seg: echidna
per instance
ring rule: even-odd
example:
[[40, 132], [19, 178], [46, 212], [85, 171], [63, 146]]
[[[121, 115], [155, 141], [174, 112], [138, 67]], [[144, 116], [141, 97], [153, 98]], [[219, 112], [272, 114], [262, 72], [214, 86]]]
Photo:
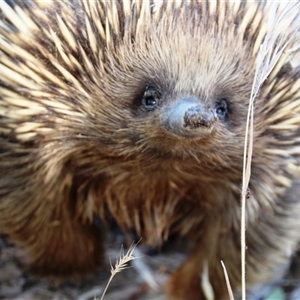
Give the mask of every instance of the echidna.
[[[206, 299], [200, 283], [203, 269], [207, 266], [215, 299], [227, 298], [227, 289], [220, 260], [224, 260], [233, 290], [238, 293], [241, 279], [240, 263], [240, 196], [243, 171], [245, 130], [250, 96], [257, 69], [256, 59], [262, 44], [271, 30], [271, 21], [275, 11], [270, 3], [246, 1], [94, 1], [77, 0], [55, 1], [0, 1], [0, 230], [25, 249], [33, 269], [38, 274], [68, 278], [92, 272], [98, 265], [103, 243], [93, 222], [96, 215], [106, 222], [114, 219], [125, 233], [136, 231], [146, 245], [161, 246], [171, 234], [188, 237], [195, 245], [188, 260], [178, 269], [168, 283], [169, 298]], [[300, 42], [298, 27], [300, 21], [299, 6], [294, 6], [285, 16], [285, 28], [275, 27], [278, 33], [271, 52], [276, 58], [273, 70], [263, 84], [255, 100], [252, 161], [249, 188], [251, 194], [246, 201], [247, 250], [246, 255], [247, 285], [250, 290], [259, 284], [276, 280], [280, 269], [287, 264], [299, 241], [300, 211], [300, 125], [300, 66], [296, 47]], [[276, 56], [277, 47], [285, 44], [285, 51]]]

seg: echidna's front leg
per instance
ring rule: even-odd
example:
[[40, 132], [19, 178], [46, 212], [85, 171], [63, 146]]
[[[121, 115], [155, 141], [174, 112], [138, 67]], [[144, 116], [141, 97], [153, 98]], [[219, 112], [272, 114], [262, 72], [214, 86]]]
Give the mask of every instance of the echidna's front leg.
[[65, 222], [48, 229], [48, 231], [37, 236], [37, 242], [32, 245], [37, 247], [32, 247], [26, 248], [32, 261], [32, 268], [35, 273], [48, 277], [67, 279], [72, 278], [80, 278], [85, 274], [91, 274], [99, 265], [103, 256], [103, 250], [100, 237], [98, 230], [91, 225], [85, 225], [75, 222]]
[[[229, 298], [223, 270], [221, 263], [221, 259], [225, 263], [226, 267], [233, 271], [230, 274], [233, 289], [239, 284], [240, 272], [240, 256], [239, 243], [240, 239], [238, 235], [236, 241], [232, 234], [225, 229], [225, 234], [222, 228], [220, 219], [216, 218], [210, 214], [202, 224], [206, 229], [199, 239], [193, 253], [174, 273], [166, 286], [169, 299], [216, 299], [220, 300]], [[195, 233], [200, 232], [201, 228], [193, 229]], [[211, 223], [212, 218], [216, 221]]]
[[0, 204], [0, 232], [8, 235], [11, 240], [22, 247], [28, 255], [29, 264], [36, 273], [47, 277], [51, 277], [68, 279], [76, 276], [80, 277], [95, 270], [101, 259], [103, 253], [101, 237], [101, 231], [92, 224], [92, 220], [83, 222], [76, 211], [76, 192], [73, 192], [74, 186], [73, 173], [63, 171], [55, 173], [52, 181], [46, 176], [51, 172], [45, 173], [46, 168], [42, 165], [40, 169], [32, 169], [27, 176], [23, 176], [20, 165], [10, 171], [9, 175], [1, 176], [4, 183], [1, 187]]
[[27, 255], [31, 269], [36, 274], [55, 279], [62, 279], [79, 278], [86, 274], [92, 273], [98, 267], [103, 255], [103, 251], [101, 237], [101, 232], [91, 224], [82, 224], [72, 219], [66, 210], [60, 215], [58, 210], [53, 212], [51, 219], [46, 220], [49, 215], [47, 211], [43, 211], [38, 209], [35, 211], [41, 213], [36, 217], [33, 211], [31, 218], [24, 223], [24, 218], [12, 218], [10, 226], [5, 228], [5, 232], [10, 238], [24, 249]]

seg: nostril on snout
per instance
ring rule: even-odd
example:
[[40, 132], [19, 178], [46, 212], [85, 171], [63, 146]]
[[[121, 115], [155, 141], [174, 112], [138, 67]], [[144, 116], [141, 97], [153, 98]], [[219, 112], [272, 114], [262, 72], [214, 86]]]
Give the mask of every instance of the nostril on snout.
[[183, 126], [186, 127], [196, 128], [204, 126], [210, 128], [212, 125], [214, 120], [214, 116], [212, 112], [206, 111], [205, 112], [201, 106], [190, 107], [185, 113], [184, 116], [184, 122]]
[[201, 103], [199, 99], [192, 97], [181, 98], [182, 99], [165, 107], [161, 120], [161, 124], [164, 128], [173, 133], [180, 136], [185, 137], [195, 137], [197, 138], [206, 133], [212, 129], [217, 119], [213, 110], [205, 105]]

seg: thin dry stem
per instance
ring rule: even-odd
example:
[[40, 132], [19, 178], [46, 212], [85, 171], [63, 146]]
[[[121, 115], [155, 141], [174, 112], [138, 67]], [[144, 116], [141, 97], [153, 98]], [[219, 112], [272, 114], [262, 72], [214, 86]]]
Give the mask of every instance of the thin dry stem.
[[[271, 72], [279, 59], [287, 45], [291, 40], [293, 36], [287, 39], [281, 31], [282, 28], [286, 28], [286, 23], [294, 12], [295, 10], [299, 9], [300, 4], [290, 5], [286, 6], [283, 10], [280, 10], [280, 3], [274, 3], [273, 7], [268, 20], [268, 31], [258, 53], [256, 61], [256, 70], [251, 93], [248, 111], [246, 126], [244, 150], [243, 181], [241, 199], [242, 204], [241, 215], [241, 260], [242, 282], [242, 299], [246, 300], [246, 276], [245, 267], [246, 237], [245, 233], [246, 229], [245, 215], [246, 213], [246, 196], [251, 173], [251, 163], [253, 148], [253, 130], [254, 108], [254, 102], [263, 83]], [[283, 34], [282, 38], [278, 40], [279, 34]], [[299, 28], [299, 26], [295, 31], [295, 33]]]
[[105, 294], [107, 290], [107, 289], [115, 275], [125, 269], [128, 268], [128, 262], [137, 258], [133, 256], [133, 253], [137, 245], [138, 244], [132, 243], [128, 250], [126, 254], [124, 254], [124, 250], [122, 245], [120, 252], [120, 256], [118, 260], [117, 258], [114, 268], [111, 264], [111, 275], [105, 288], [103, 292], [102, 296], [100, 300], [103, 300]]
[[234, 300], [234, 298], [232, 290], [230, 283], [230, 282], [227, 271], [225, 265], [221, 259], [221, 264], [223, 268], [225, 278], [228, 291], [230, 300]]

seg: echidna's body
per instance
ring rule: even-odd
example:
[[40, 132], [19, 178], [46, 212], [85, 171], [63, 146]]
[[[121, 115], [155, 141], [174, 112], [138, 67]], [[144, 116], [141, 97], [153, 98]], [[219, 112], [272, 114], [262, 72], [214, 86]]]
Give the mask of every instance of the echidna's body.
[[[169, 284], [169, 294], [180, 298], [203, 297], [199, 278], [207, 262], [216, 300], [227, 296], [227, 291], [220, 260], [224, 260], [233, 289], [237, 290], [240, 283], [240, 191], [242, 179], [243, 151], [248, 105], [256, 66], [255, 62], [260, 45], [269, 29], [267, 22], [271, 6], [261, 3], [210, 1], [199, 2], [171, 1], [156, 3], [145, 1], [71, 1], [0, 1], [0, 230], [26, 249], [34, 269], [45, 275], [68, 276], [85, 274], [96, 267], [102, 248], [92, 221], [95, 214], [106, 220], [114, 218], [126, 233], [135, 229], [146, 244], [161, 245], [172, 232], [187, 236], [195, 241], [196, 247], [188, 260], [174, 275]], [[254, 137], [251, 180], [249, 186], [251, 194], [246, 204], [247, 252], [247, 286], [274, 280], [278, 269], [287, 262], [299, 239], [300, 212], [299, 155], [299, 123], [300, 119], [299, 62], [288, 47], [262, 87], [255, 103]], [[282, 38], [284, 43], [290, 39], [299, 22], [299, 12], [290, 16]]]

